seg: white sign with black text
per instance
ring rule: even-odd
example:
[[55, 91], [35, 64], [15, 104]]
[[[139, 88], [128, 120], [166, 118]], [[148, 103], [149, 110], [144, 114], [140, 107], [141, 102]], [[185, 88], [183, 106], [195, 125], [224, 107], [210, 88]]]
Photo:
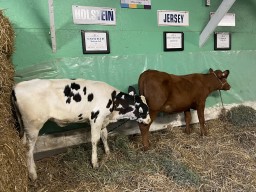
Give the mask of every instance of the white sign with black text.
[[72, 5], [73, 22], [76, 24], [91, 24], [110, 25], [116, 25], [116, 10], [115, 8], [97, 7], [82, 6]]
[[189, 12], [187, 11], [179, 11], [163, 10], [159, 10], [157, 11], [158, 17], [158, 25], [161, 26], [189, 26]]
[[[219, 23], [218, 22], [218, 26], [235, 26], [235, 14], [233, 13], [226, 13]], [[214, 14], [214, 12], [211, 12], [210, 14], [211, 18]]]

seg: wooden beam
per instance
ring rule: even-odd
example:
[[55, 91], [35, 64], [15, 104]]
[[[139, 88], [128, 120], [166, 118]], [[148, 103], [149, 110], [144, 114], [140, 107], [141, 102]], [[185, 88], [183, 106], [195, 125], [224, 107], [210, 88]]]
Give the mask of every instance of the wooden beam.
[[221, 4], [215, 13], [211, 18], [210, 20], [200, 35], [199, 42], [199, 47], [202, 47], [208, 39], [209, 37], [218, 25], [218, 24], [222, 19], [234, 3], [237, 0], [223, 0]]
[[56, 51], [56, 37], [55, 30], [54, 17], [54, 13], [53, 0], [48, 0], [49, 18], [50, 16], [50, 32], [51, 38], [52, 50], [54, 54]]

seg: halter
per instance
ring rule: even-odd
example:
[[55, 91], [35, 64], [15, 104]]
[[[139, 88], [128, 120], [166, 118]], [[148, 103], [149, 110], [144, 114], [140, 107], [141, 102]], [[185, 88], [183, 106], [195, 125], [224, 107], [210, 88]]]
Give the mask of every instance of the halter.
[[[223, 87], [227, 82], [223, 83], [217, 76], [213, 70], [213, 73], [217, 79], [218, 79], [221, 84], [221, 90]], [[224, 107], [221, 93], [220, 89], [218, 90], [219, 92], [220, 97], [221, 99], [222, 107], [224, 110]]]
[[224, 84], [218, 77], [213, 70], [213, 73], [217, 79], [218, 79], [221, 84], [221, 88], [219, 90], [223, 88], [223, 86], [228, 82], [224, 82]]

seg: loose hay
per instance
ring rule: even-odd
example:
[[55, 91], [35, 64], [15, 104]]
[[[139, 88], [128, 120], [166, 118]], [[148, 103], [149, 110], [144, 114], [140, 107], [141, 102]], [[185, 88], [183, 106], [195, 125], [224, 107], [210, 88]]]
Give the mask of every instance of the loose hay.
[[165, 130], [151, 133], [151, 146], [150, 150], [146, 152], [142, 152], [141, 147], [141, 135], [129, 136], [113, 136], [109, 138], [109, 142], [111, 150], [111, 155], [107, 158], [105, 157], [102, 145], [99, 151], [99, 157], [101, 160], [101, 165], [99, 169], [92, 169], [90, 164], [91, 152], [91, 144], [87, 144], [70, 149], [67, 153], [63, 154], [36, 162], [39, 169], [39, 177], [36, 183], [30, 183], [30, 191], [42, 190], [57, 191], [134, 191], [196, 191], [256, 191], [256, 166], [255, 162], [256, 158], [256, 127], [247, 127], [242, 130], [228, 123], [224, 123], [218, 119], [206, 122], [210, 130], [210, 136], [201, 138], [198, 124], [193, 125], [193, 132], [190, 136], [183, 133], [183, 127], [175, 128], [171, 127]]
[[0, 177], [0, 191], [27, 191], [28, 185], [28, 180], [27, 169], [25, 159], [25, 150], [16, 131], [14, 126], [15, 122], [13, 118], [10, 99], [12, 87], [14, 83], [13, 76], [14, 78], [14, 71], [13, 66], [10, 59], [13, 49], [13, 32], [10, 24], [7, 18], [4, 17], [2, 11], [0, 11], [0, 133], [1, 137], [0, 142], [0, 168], [1, 172]]
[[252, 107], [241, 105], [239, 105], [239, 106], [231, 108], [230, 110], [225, 113], [223, 113], [220, 115], [220, 119], [224, 121], [227, 121], [235, 126], [241, 127], [245, 127], [256, 126], [256, 109], [255, 111]]

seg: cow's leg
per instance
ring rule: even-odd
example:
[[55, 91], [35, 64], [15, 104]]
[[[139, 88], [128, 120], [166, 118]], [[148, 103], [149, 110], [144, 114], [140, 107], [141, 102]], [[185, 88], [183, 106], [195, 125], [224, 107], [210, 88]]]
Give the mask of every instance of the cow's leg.
[[205, 136], [204, 135], [206, 136], [208, 134], [206, 129], [205, 126], [204, 110], [204, 107], [206, 106], [202, 105], [198, 107], [197, 112], [200, 126], [201, 136]]
[[95, 124], [93, 120], [91, 122], [91, 135], [92, 151], [92, 156], [91, 160], [93, 168], [95, 168], [99, 167], [97, 153], [97, 145], [100, 139], [101, 134], [102, 124], [104, 122], [99, 122], [98, 120]]
[[104, 147], [105, 152], [108, 156], [110, 153], [110, 152], [107, 140], [108, 134], [106, 127], [102, 129], [101, 132], [101, 137]]
[[152, 111], [148, 114], [150, 114], [151, 122], [148, 124], [147, 125], [142, 123], [139, 123], [139, 126], [142, 138], [142, 142], [144, 150], [145, 151], [147, 151], [149, 148], [149, 132], [150, 126], [155, 119], [158, 113], [159, 112]]
[[37, 141], [39, 130], [42, 128], [43, 124], [38, 122], [35, 124], [34, 122], [34, 124], [30, 122], [30, 124], [26, 126], [25, 125], [25, 130], [26, 134], [23, 136], [27, 137], [28, 150], [27, 155], [27, 163], [29, 174], [30, 179], [33, 181], [37, 179], [36, 167], [35, 165], [34, 158], [33, 154], [36, 141]]
[[191, 114], [190, 109], [186, 111], [184, 111], [185, 120], [186, 124], [185, 132], [188, 134], [190, 134], [191, 133], [190, 124], [192, 117], [191, 119]]

